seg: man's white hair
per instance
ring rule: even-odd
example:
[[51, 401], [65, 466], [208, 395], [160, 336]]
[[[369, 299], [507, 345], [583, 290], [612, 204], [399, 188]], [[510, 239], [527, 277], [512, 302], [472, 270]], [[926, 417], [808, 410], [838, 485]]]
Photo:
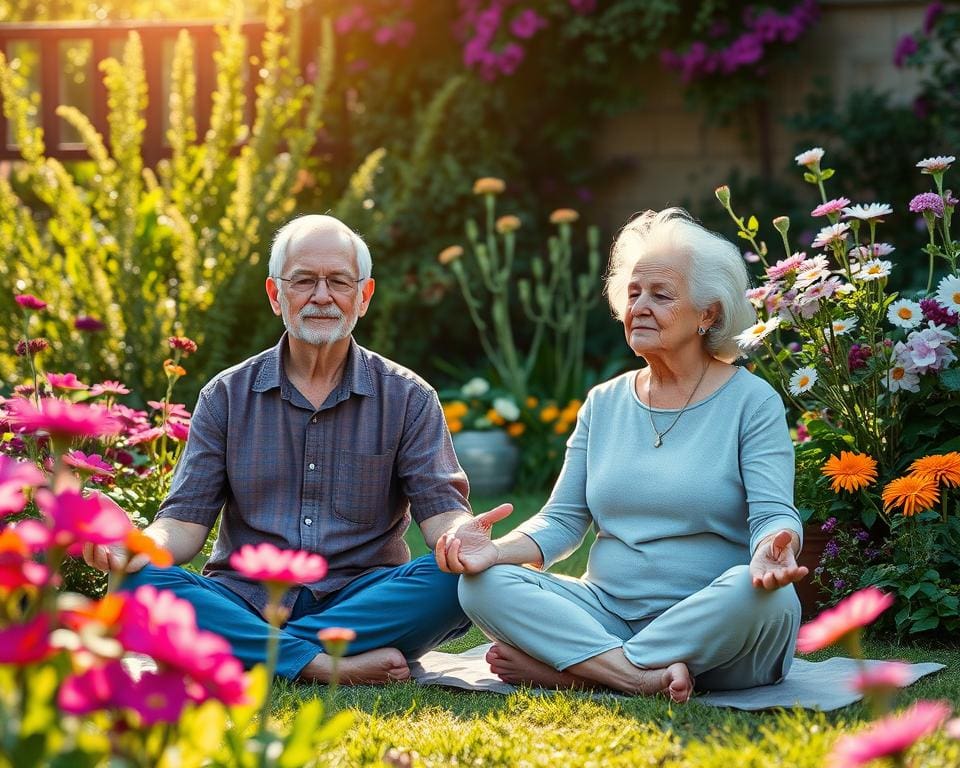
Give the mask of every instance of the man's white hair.
[[271, 247], [268, 271], [270, 277], [281, 277], [290, 240], [296, 235], [315, 229], [335, 229], [344, 233], [350, 240], [353, 246], [360, 278], [369, 278], [372, 274], [372, 258], [368, 247], [359, 235], [338, 219], [332, 216], [317, 214], [307, 214], [293, 219], [281, 227], [276, 234]]

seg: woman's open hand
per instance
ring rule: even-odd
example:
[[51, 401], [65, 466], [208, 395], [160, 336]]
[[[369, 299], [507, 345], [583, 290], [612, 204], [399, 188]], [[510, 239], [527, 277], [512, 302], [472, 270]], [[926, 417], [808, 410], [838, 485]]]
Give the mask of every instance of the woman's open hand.
[[496, 563], [499, 556], [499, 550], [490, 537], [493, 524], [507, 517], [513, 510], [513, 504], [506, 503], [498, 506], [489, 511], [477, 516], [440, 536], [435, 547], [435, 557], [440, 570], [451, 573], [470, 574], [482, 572]]
[[782, 530], [760, 542], [755, 552], [749, 566], [753, 587], [769, 590], [773, 590], [801, 580], [807, 576], [809, 568], [797, 564], [793, 544], [795, 534], [788, 530]]

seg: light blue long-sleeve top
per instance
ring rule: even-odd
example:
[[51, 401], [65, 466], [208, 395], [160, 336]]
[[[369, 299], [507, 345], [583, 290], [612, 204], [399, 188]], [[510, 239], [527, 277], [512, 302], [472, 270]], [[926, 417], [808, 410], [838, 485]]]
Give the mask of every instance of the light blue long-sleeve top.
[[[542, 550], [545, 568], [571, 554], [583, 540], [592, 522], [597, 532], [584, 577], [605, 607], [627, 621], [651, 618], [704, 587], [730, 567], [748, 562], [759, 540], [785, 528], [802, 536], [801, 519], [793, 504], [794, 454], [780, 397], [768, 383], [740, 367], [729, 380], [708, 397], [686, 408], [657, 449], [648, 407], [636, 396], [634, 370], [595, 387], [588, 395], [568, 443], [564, 465], [545, 508], [516, 529], [530, 536]], [[654, 408], [651, 413], [661, 433], [671, 424], [680, 410]]]

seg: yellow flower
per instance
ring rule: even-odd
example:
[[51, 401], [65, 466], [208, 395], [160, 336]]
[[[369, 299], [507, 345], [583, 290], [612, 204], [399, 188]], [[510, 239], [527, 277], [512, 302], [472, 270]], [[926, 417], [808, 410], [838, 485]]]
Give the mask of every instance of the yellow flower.
[[486, 417], [488, 421], [497, 426], [502, 426], [505, 422], [504, 418], [494, 409], [492, 408], [486, 412]]
[[877, 479], [877, 462], [870, 455], [843, 451], [841, 451], [840, 456], [831, 456], [824, 464], [821, 470], [822, 474], [833, 479], [831, 485], [835, 493], [845, 490], [852, 492], [871, 484]]
[[450, 418], [454, 419], [458, 419], [467, 414], [468, 410], [468, 406], [462, 401], [454, 401], [443, 406], [444, 413]]
[[464, 252], [463, 248], [458, 245], [451, 245], [441, 251], [437, 258], [439, 263], [445, 266], [450, 264], [462, 256]]
[[524, 433], [525, 429], [525, 425], [520, 422], [515, 422], [510, 424], [507, 428], [507, 432], [509, 436], [514, 437], [518, 437]]
[[187, 371], [181, 366], [177, 364], [171, 359], [164, 360], [163, 366], [165, 373], [169, 376], [181, 377], [186, 375]]
[[535, 408], [539, 404], [539, 400], [535, 397], [531, 396], [528, 396], [525, 401], [525, 406], [530, 409]]
[[521, 227], [521, 220], [516, 215], [505, 215], [497, 219], [495, 226], [497, 231], [502, 234], [506, 234], [514, 232]]
[[567, 208], [560, 208], [552, 212], [549, 219], [551, 224], [569, 224], [579, 220], [579, 213], [573, 209]]
[[541, 411], [540, 418], [545, 424], [553, 421], [559, 416], [559, 409], [554, 405], [549, 405]]
[[960, 453], [954, 451], [940, 455], [929, 455], [916, 460], [909, 467], [911, 473], [920, 477], [931, 479], [938, 484], [942, 482], [947, 486], [954, 487], [960, 485]]
[[475, 181], [473, 187], [473, 193], [479, 195], [484, 195], [488, 194], [495, 195], [503, 193], [505, 189], [505, 182], [499, 178], [491, 177], [482, 177]]
[[894, 480], [887, 484], [882, 493], [885, 511], [898, 507], [902, 508], [902, 513], [906, 516], [911, 516], [934, 506], [939, 500], [939, 488], [933, 479], [910, 474]]

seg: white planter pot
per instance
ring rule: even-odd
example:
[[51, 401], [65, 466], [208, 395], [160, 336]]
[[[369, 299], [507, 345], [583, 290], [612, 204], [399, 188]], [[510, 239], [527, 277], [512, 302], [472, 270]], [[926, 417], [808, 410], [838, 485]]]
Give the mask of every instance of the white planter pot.
[[519, 451], [504, 430], [495, 430], [474, 431], [470, 430], [459, 432], [453, 435], [453, 444], [459, 460], [469, 479], [471, 496], [488, 496], [506, 493], [512, 489], [515, 481]]

